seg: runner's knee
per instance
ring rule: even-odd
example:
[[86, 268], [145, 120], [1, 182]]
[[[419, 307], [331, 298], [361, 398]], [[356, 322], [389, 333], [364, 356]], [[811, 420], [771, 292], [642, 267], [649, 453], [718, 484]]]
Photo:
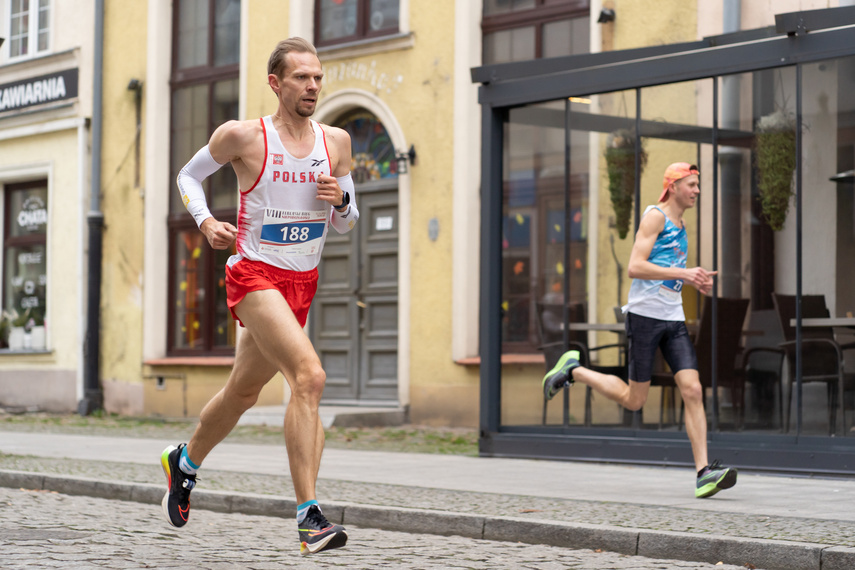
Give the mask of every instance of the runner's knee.
[[293, 389], [295, 394], [299, 397], [304, 397], [316, 400], [320, 400], [324, 390], [326, 375], [319, 362], [314, 362], [297, 371], [297, 375]]
[[258, 399], [260, 390], [240, 388], [233, 386], [226, 386], [225, 400], [232, 405], [240, 407], [245, 411], [254, 406]]
[[630, 411], [637, 411], [642, 408], [646, 401], [646, 396], [641, 396], [628, 393], [624, 400], [623, 407]]
[[700, 403], [703, 399], [703, 389], [699, 381], [680, 385], [680, 393], [683, 400], [688, 403]]

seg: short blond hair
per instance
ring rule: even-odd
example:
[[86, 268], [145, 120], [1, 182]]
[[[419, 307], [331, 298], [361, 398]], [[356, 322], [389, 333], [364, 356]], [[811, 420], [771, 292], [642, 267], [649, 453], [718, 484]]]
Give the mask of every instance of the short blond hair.
[[272, 74], [278, 77], [282, 77], [286, 70], [286, 55], [291, 52], [302, 53], [310, 53], [317, 56], [316, 48], [308, 41], [300, 37], [293, 37], [279, 42], [271, 54], [268, 61], [268, 75]]

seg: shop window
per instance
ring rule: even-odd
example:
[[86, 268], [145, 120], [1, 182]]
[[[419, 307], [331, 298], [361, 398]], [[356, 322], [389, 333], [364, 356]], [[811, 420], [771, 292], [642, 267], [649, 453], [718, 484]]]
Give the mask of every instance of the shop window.
[[[168, 355], [215, 355], [234, 354], [235, 325], [225, 304], [225, 262], [235, 249], [221, 251], [212, 249], [185, 208], [175, 185], [178, 170], [206, 143], [215, 128], [226, 121], [238, 118], [239, 90], [238, 81], [240, 6], [239, 0], [183, 0], [174, 4], [174, 28], [172, 88], [170, 177], [168, 187], [170, 206], [167, 227], [169, 236], [168, 315]], [[211, 213], [216, 219], [236, 225], [237, 181], [232, 168], [228, 164], [203, 183]]]
[[2, 319], [0, 319], [0, 348], [16, 351], [35, 350], [46, 350], [46, 320], [47, 256], [46, 243], [47, 221], [47, 181], [39, 181], [6, 186], [4, 196], [3, 293]]
[[[502, 335], [504, 351], [514, 353], [534, 352], [539, 343], [537, 333], [538, 303], [554, 302], [564, 297], [565, 279], [569, 282], [568, 303], [586, 305], [587, 243], [584, 222], [587, 211], [588, 179], [586, 171], [577, 163], [566, 178], [564, 168], [564, 110], [547, 106], [542, 109], [512, 113], [506, 132], [506, 159], [503, 208]], [[483, 61], [485, 65], [588, 53], [590, 49], [589, 4], [588, 0], [485, 0], [483, 4]], [[586, 137], [575, 136], [571, 144], [580, 155], [587, 156], [589, 143]], [[551, 116], [546, 122], [538, 119], [540, 114]], [[570, 242], [565, 249], [565, 237]], [[565, 203], [566, 191], [570, 199]]]
[[49, 47], [50, 23], [50, 0], [9, 0], [6, 5], [8, 10], [6, 14], [9, 27], [5, 30], [8, 43], [8, 57], [11, 59], [28, 57], [48, 51]]
[[389, 35], [399, 32], [399, 0], [315, 0], [315, 15], [316, 45], [322, 46]]
[[482, 21], [483, 43], [483, 61], [484, 65], [587, 53], [589, 49], [589, 0], [485, 0]]

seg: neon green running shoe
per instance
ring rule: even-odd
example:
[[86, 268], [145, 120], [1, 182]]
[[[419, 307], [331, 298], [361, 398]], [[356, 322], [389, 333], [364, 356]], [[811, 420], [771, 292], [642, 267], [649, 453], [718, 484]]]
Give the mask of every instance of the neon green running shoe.
[[545, 400], [551, 400], [562, 387], [573, 383], [572, 374], [572, 370], [579, 366], [580, 352], [576, 350], [570, 350], [563, 354], [555, 365], [544, 377], [542, 383]]
[[705, 468], [701, 472], [697, 479], [696, 492], [696, 498], [705, 498], [710, 497], [722, 490], [732, 488], [736, 483], [738, 474], [737, 469], [724, 467], [720, 464], [719, 460], [715, 460]]

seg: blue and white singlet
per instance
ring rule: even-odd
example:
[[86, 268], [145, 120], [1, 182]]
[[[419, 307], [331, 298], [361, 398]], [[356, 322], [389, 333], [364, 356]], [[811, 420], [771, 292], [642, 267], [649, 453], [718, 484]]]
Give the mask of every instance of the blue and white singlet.
[[[624, 313], [628, 312], [650, 318], [671, 321], [685, 321], [681, 292], [683, 284], [682, 279], [668, 280], [655, 280], [633, 279], [630, 289], [627, 304], [621, 309]], [[657, 237], [649, 257], [648, 261], [662, 267], [686, 267], [688, 246], [687, 232], [684, 227], [678, 228], [658, 206], [647, 206], [643, 215], [655, 208], [665, 215], [665, 226]]]

